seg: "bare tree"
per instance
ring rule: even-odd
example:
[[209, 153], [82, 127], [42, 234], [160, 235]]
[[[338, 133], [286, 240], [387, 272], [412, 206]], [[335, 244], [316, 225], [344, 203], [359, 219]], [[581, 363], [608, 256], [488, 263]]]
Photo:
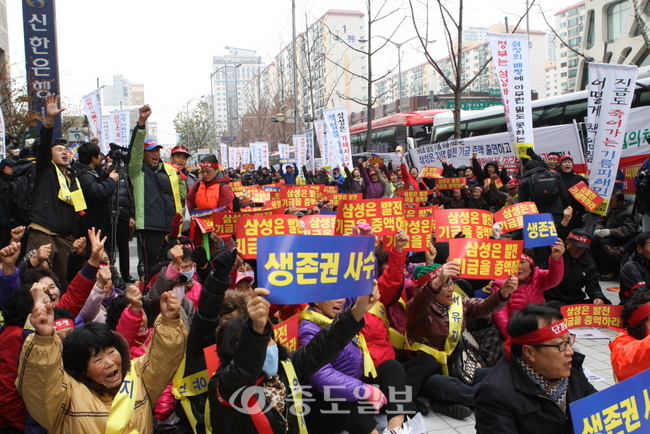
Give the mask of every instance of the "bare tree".
[[17, 139], [18, 143], [22, 143], [30, 134], [30, 130], [34, 129], [37, 125], [38, 121], [45, 121], [38, 112], [30, 109], [30, 103], [33, 99], [28, 93], [25, 87], [19, 85], [17, 79], [11, 76], [9, 70], [9, 64], [6, 63], [0, 67], [0, 108], [4, 117], [6, 132], [8, 136]]
[[547, 26], [551, 31], [557, 40], [563, 45], [578, 56], [584, 58], [588, 62], [593, 62], [594, 58], [585, 54], [571, 46], [565, 39], [561, 37], [549, 22], [540, 4], [539, 6], [540, 12]]
[[631, 0], [633, 6], [634, 16], [635, 20], [637, 24], [637, 31], [642, 37], [646, 46], [646, 48], [650, 48], [650, 38], [648, 34], [648, 26], [645, 19], [643, 18], [642, 13], [641, 6], [644, 2], [644, 0]]
[[214, 150], [219, 142], [216, 136], [215, 130], [212, 125], [212, 115], [210, 103], [201, 100], [189, 113], [184, 110], [179, 111], [173, 122], [176, 130], [179, 136], [178, 144], [186, 145], [191, 153], [195, 153], [199, 148], [206, 147]]

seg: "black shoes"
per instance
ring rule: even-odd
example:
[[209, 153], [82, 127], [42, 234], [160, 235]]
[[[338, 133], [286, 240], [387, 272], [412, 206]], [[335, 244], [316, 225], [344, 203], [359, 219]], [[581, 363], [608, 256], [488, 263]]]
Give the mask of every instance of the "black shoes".
[[431, 409], [436, 412], [450, 417], [458, 420], [462, 420], [470, 416], [472, 412], [471, 408], [460, 404], [447, 404], [435, 402], [431, 402]]

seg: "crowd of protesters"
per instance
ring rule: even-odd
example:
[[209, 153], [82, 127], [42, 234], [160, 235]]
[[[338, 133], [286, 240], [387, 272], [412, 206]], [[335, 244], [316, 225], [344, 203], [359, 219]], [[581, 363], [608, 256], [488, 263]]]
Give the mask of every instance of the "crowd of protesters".
[[[477, 433], [572, 433], [568, 404], [596, 392], [581, 370], [585, 357], [574, 349], [575, 340], [558, 309], [571, 304], [611, 304], [598, 282], [619, 280], [624, 330], [610, 345], [613, 371], [619, 381], [650, 368], [650, 239], [645, 214], [650, 215], [650, 193], [643, 169], [636, 181], [637, 201], [628, 200], [620, 184], [613, 194], [606, 214], [596, 221], [567, 190], [587, 177], [575, 172], [572, 156], [554, 152], [543, 158], [530, 151], [513, 172], [493, 161], [481, 166], [475, 153], [466, 165], [454, 167], [441, 158], [442, 177], [465, 178], [458, 190], [438, 190], [435, 178], [424, 178], [404, 161], [377, 165], [362, 156], [350, 167], [322, 167], [313, 172], [293, 164], [246, 170], [223, 167], [215, 156], [203, 157], [196, 172], [187, 165], [192, 153], [184, 146], [173, 147], [169, 163], [162, 160], [160, 144], [144, 138], [151, 107], [141, 107], [127, 155], [115, 159], [102, 154], [95, 140], [79, 145], [75, 159], [65, 141], [53, 140], [54, 119], [62, 113], [55, 95], [48, 98], [40, 137], [0, 163], [0, 309], [3, 315], [0, 343], [0, 433], [296, 433], [409, 434], [407, 418], [433, 411], [461, 420], [475, 413]], [[426, 200], [416, 206], [495, 211], [529, 200], [554, 217], [558, 238], [553, 246], [523, 250], [518, 272], [503, 280], [460, 279], [460, 264], [449, 260], [449, 244], [432, 239], [427, 252], [406, 253], [409, 236], [400, 229], [389, 252], [377, 236], [375, 285], [372, 294], [354, 299], [343, 298], [300, 305], [270, 305], [256, 276], [257, 262], [240, 257], [235, 237], [212, 234], [203, 239], [189, 211], [212, 210], [227, 213], [258, 205], [232, 188], [234, 180], [245, 186], [330, 185], [342, 193], [360, 193], [365, 200], [398, 197], [405, 191], [428, 191]], [[297, 348], [290, 352], [274, 335], [273, 326], [298, 314]], [[305, 209], [287, 208], [286, 213], [302, 216], [335, 210], [326, 200]], [[137, 277], [130, 276], [129, 239], [137, 238], [138, 258]], [[522, 230], [502, 234], [498, 223], [494, 226], [493, 239], [523, 239]], [[458, 370], [459, 353], [470, 354], [475, 364]], [[373, 236], [371, 226], [358, 221], [356, 236]], [[207, 348], [218, 362], [215, 373], [208, 372]]]

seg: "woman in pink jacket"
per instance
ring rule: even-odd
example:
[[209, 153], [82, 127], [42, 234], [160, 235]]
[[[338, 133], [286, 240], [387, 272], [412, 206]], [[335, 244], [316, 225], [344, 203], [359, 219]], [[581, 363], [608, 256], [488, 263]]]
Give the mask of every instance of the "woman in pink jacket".
[[[552, 252], [549, 261], [548, 271], [536, 267], [532, 250], [524, 249], [521, 258], [520, 265], [517, 277], [519, 282], [517, 291], [514, 292], [505, 307], [493, 314], [493, 321], [501, 334], [506, 341], [510, 336], [507, 331], [507, 323], [516, 310], [520, 310], [530, 303], [537, 303], [544, 304], [544, 291], [560, 284], [564, 275], [564, 264], [562, 256], [565, 250], [563, 242], [559, 239], [552, 247]], [[498, 291], [504, 284], [505, 280], [495, 280], [492, 286], [492, 292]]]

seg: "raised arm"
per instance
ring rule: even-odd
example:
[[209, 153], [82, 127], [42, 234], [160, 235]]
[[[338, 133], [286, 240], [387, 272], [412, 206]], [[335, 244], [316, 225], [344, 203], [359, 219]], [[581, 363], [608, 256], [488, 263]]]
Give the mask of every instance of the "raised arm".
[[149, 105], [145, 105], [139, 109], [139, 119], [132, 133], [129, 152], [129, 176], [133, 182], [138, 176], [142, 176], [142, 168], [144, 153], [144, 142], [146, 135], [146, 122], [152, 111]]

